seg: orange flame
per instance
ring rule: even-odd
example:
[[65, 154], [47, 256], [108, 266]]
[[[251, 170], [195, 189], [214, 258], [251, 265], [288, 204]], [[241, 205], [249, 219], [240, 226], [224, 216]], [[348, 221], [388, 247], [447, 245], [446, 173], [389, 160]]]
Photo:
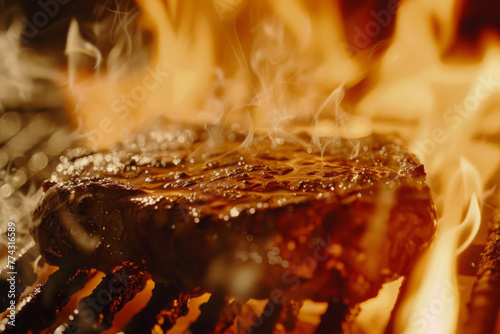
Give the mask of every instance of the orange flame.
[[[398, 332], [413, 333], [455, 333], [458, 317], [459, 293], [457, 288], [456, 265], [456, 255], [467, 247], [477, 232], [481, 221], [480, 201], [477, 196], [481, 194], [481, 184], [479, 176], [473, 166], [462, 158], [460, 168], [452, 178], [444, 195], [445, 200], [444, 211], [439, 222], [436, 242], [432, 248], [416, 267], [416, 273], [410, 279], [409, 284], [414, 294], [406, 300], [399, 315], [397, 324]], [[468, 208], [466, 216], [462, 221], [462, 212], [456, 208]]]
[[[341, 14], [341, 1], [274, 0], [270, 1], [228, 0], [190, 1], [136, 0], [142, 14], [119, 40], [107, 59], [103, 59], [99, 51], [80, 36], [77, 23], [73, 23], [68, 39], [67, 51], [70, 67], [70, 90], [74, 98], [75, 114], [87, 139], [98, 148], [109, 145], [131, 130], [132, 125], [158, 115], [165, 115], [174, 119], [214, 123], [234, 122], [270, 136], [277, 142], [286, 136], [291, 125], [311, 131], [316, 145], [320, 148], [327, 146], [324, 136], [362, 137], [376, 131], [388, 133], [397, 132], [409, 141], [411, 150], [424, 162], [439, 214], [438, 231], [435, 244], [417, 265], [408, 283], [410, 292], [397, 316], [396, 327], [400, 332], [453, 333], [457, 329], [460, 300], [457, 285], [456, 258], [475, 238], [480, 228], [484, 188], [500, 165], [499, 143], [477, 139], [481, 136], [498, 136], [499, 113], [494, 110], [499, 101], [500, 73], [500, 40], [492, 33], [484, 33], [478, 49], [454, 52], [461, 1], [408, 0], [373, 14], [371, 20], [353, 28], [355, 45], [350, 45], [346, 36], [353, 35]], [[377, 299], [367, 302], [357, 321], [359, 328], [367, 328], [367, 321], [384, 318], [375, 326], [381, 331], [388, 319], [387, 308], [393, 306], [399, 281], [386, 288]], [[385, 49], [364, 50], [391, 22], [395, 22], [393, 37]], [[98, 69], [101, 63], [122, 63], [127, 58], [126, 66], [109, 65], [107, 71]], [[89, 71], [81, 68], [88, 59], [95, 69]], [[145, 32], [151, 35], [151, 41], [143, 36]]]

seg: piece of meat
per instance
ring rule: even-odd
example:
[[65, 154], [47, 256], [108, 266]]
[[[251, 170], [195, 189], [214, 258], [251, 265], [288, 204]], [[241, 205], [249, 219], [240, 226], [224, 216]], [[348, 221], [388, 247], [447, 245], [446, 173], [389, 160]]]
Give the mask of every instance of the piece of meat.
[[52, 179], [45, 184], [46, 192], [34, 214], [33, 235], [48, 262], [57, 266], [63, 259], [73, 258], [85, 268], [94, 267], [107, 273], [125, 261], [143, 264], [154, 280], [161, 284], [174, 284], [182, 291], [216, 292], [241, 298], [287, 298], [298, 300], [330, 301], [332, 297], [340, 297], [355, 303], [375, 296], [383, 283], [406, 274], [418, 256], [432, 241], [436, 216], [429, 190], [425, 183], [424, 168], [396, 142], [379, 135], [353, 140], [344, 139], [334, 140], [320, 153], [306, 134], [287, 141], [265, 137], [249, 139], [246, 134], [223, 128], [216, 132], [190, 126], [160, 124], [155, 128], [132, 136], [123, 143], [109, 150], [90, 154], [83, 149], [75, 149], [62, 159]]

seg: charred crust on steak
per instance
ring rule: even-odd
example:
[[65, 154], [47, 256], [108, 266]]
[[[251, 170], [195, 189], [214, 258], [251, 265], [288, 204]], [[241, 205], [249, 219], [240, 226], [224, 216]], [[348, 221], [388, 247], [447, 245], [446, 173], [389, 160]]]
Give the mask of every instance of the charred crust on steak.
[[418, 256], [431, 242], [434, 234], [436, 216], [423, 165], [404, 149], [399, 139], [378, 135], [357, 139], [342, 139], [320, 151], [303, 135], [300, 139], [275, 145], [267, 136], [245, 143], [246, 134], [223, 129], [215, 137], [199, 127], [162, 124], [156, 128], [134, 135], [110, 150], [92, 153], [83, 148], [74, 149], [63, 157], [52, 179], [44, 185], [45, 194], [35, 212], [32, 232], [43, 254], [50, 263], [57, 265], [61, 258], [74, 258], [86, 266], [108, 272], [124, 261], [142, 263], [155, 280], [163, 284], [174, 284], [181, 290], [219, 291], [242, 298], [267, 298], [273, 290], [280, 289], [288, 297], [298, 300], [309, 298], [316, 301], [328, 301], [333, 297], [341, 297], [356, 302], [375, 296], [383, 283], [406, 274]]

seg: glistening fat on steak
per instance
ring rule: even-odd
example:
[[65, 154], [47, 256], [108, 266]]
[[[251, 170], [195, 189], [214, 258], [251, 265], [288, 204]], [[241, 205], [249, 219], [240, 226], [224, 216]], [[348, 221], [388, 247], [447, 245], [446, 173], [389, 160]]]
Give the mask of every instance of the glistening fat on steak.
[[[223, 128], [215, 138], [198, 127], [161, 124], [157, 128], [132, 136], [125, 142], [108, 151], [89, 153], [82, 149], [73, 150], [62, 161], [52, 179], [45, 184], [45, 195], [36, 211], [32, 232], [45, 258], [55, 265], [72, 258], [83, 266], [97, 268], [107, 273], [126, 260], [143, 265], [157, 283], [173, 283], [182, 291], [214, 292], [244, 298], [267, 298], [274, 292], [297, 300], [329, 301], [333, 297], [345, 298], [354, 303], [375, 296], [383, 283], [406, 274], [418, 256], [431, 242], [435, 229], [435, 213], [423, 167], [397, 143], [384, 136], [375, 135], [357, 140], [332, 141], [322, 154], [313, 146], [289, 142], [274, 144], [267, 138], [245, 141], [245, 135]], [[356, 144], [360, 154], [352, 155]], [[302, 135], [301, 142], [312, 142]]]

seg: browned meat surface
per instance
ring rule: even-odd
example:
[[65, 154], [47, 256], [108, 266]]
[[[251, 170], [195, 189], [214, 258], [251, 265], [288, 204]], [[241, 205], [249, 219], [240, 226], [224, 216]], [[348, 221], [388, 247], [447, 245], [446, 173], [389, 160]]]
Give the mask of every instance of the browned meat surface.
[[97, 268], [107, 273], [125, 261], [143, 264], [155, 281], [164, 284], [173, 283], [182, 291], [214, 292], [245, 298], [266, 298], [273, 294], [300, 300], [310, 298], [316, 301], [327, 301], [336, 296], [358, 302], [376, 295], [382, 283], [406, 274], [418, 255], [431, 243], [435, 229], [435, 211], [425, 179], [424, 168], [398, 144], [383, 136], [375, 135], [357, 140], [333, 141], [321, 154], [306, 135], [297, 137], [295, 142], [275, 139], [274, 146], [268, 138], [247, 140], [244, 134], [224, 129], [215, 134], [195, 127], [159, 124], [157, 128], [132, 136], [125, 142], [109, 150], [90, 154], [83, 149], [75, 149], [62, 159], [52, 180], [45, 184], [46, 192], [36, 211], [32, 232], [43, 254], [50, 263], [57, 265], [65, 258], [80, 261], [83, 267]]

